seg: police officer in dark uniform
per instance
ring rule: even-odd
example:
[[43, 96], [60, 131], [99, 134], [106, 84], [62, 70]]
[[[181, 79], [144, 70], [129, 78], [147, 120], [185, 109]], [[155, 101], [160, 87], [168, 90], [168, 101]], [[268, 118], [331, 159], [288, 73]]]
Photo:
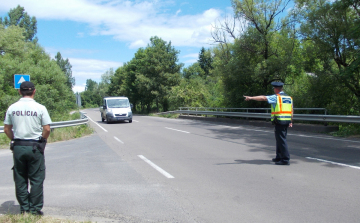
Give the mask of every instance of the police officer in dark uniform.
[[272, 122], [275, 126], [276, 150], [276, 157], [271, 160], [277, 165], [290, 165], [290, 157], [289, 153], [286, 139], [287, 133], [287, 128], [293, 126], [292, 122], [293, 118], [293, 101], [291, 97], [286, 95], [283, 91], [283, 82], [272, 82], [273, 89], [275, 94], [270, 96], [262, 96], [264, 95], [249, 97], [251, 96], [244, 96], [246, 101], [252, 100], [261, 101], [268, 101], [269, 104], [271, 104], [271, 118]]
[[[10, 148], [13, 152], [14, 165], [13, 170], [17, 199], [20, 205], [20, 212], [23, 213], [27, 212], [36, 215], [43, 215], [42, 209], [43, 205], [43, 184], [45, 177], [45, 166], [44, 151], [47, 139], [50, 134], [50, 126], [51, 120], [47, 110], [43, 105], [35, 102], [34, 97], [36, 91], [33, 82], [25, 81], [20, 86], [19, 93], [23, 96], [20, 100], [9, 107], [6, 114], [4, 124], [4, 131], [8, 138], [12, 139]], [[30, 192], [28, 189], [30, 182]]]

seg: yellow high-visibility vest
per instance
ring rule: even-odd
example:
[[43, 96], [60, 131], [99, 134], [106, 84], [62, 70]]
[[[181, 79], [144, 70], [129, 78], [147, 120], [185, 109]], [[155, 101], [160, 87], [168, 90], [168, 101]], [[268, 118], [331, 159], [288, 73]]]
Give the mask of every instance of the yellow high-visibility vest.
[[292, 122], [291, 117], [292, 119], [293, 105], [293, 100], [291, 96], [277, 94], [277, 102], [275, 108], [272, 105], [271, 108], [271, 121], [276, 124], [287, 125]]

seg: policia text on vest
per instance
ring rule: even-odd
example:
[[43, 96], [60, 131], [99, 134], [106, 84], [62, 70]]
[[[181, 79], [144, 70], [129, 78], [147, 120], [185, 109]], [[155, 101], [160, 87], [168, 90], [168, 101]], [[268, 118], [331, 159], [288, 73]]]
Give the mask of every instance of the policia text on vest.
[[283, 92], [283, 82], [272, 82], [271, 84], [274, 90], [275, 95], [266, 96], [262, 95], [258, 96], [244, 96], [246, 101], [252, 100], [261, 101], [267, 101], [271, 106], [271, 120], [275, 127], [276, 149], [276, 157], [271, 160], [277, 165], [290, 165], [290, 157], [289, 153], [286, 139], [287, 133], [287, 128], [293, 126], [293, 101], [291, 97], [287, 95]]
[[[35, 102], [34, 97], [36, 91], [33, 82], [24, 81], [20, 86], [19, 93], [23, 96], [20, 100], [9, 107], [6, 114], [4, 122], [4, 131], [7, 137], [11, 139], [11, 149], [13, 153], [14, 166], [13, 171], [15, 186], [16, 197], [20, 205], [20, 213], [30, 212], [31, 214], [40, 215], [44, 214], [41, 210], [43, 206], [43, 184], [45, 177], [45, 164], [44, 153], [47, 139], [50, 133], [50, 126], [51, 120], [47, 110], [43, 105]], [[29, 182], [31, 186], [30, 191], [28, 190]]]

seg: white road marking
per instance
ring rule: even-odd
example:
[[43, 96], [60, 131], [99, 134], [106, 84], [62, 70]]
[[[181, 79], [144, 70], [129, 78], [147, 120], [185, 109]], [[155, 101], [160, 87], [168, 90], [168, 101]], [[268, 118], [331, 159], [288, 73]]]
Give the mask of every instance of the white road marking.
[[308, 159], [316, 160], [322, 162], [331, 163], [331, 164], [343, 166], [352, 168], [356, 169], [360, 169], [360, 167], [356, 166], [349, 165], [335, 162], [325, 160], [321, 159], [314, 158], [310, 157], [305, 157]]
[[302, 137], [315, 138], [322, 139], [326, 139], [338, 141], [351, 142], [360, 143], [360, 141], [349, 140], [336, 138], [328, 137], [326, 137], [312, 136], [293, 134], [287, 134], [290, 135]]
[[134, 120], [131, 121], [138, 122], [140, 121]]
[[181, 132], [186, 133], [191, 133], [189, 132], [184, 131], [171, 128], [165, 127], [167, 129]]
[[138, 155], [138, 157], [145, 161], [147, 163], [162, 174], [166, 177], [169, 178], [175, 178], [170, 174], [168, 173], [164, 170], [152, 162], [142, 155]]
[[123, 144], [125, 143], [121, 141], [121, 140], [114, 136], [114, 139]]
[[242, 128], [240, 127], [228, 126], [224, 125], [220, 125], [218, 126], [229, 128], [235, 128], [233, 129]]
[[108, 132], [108, 131], [97, 123], [92, 120], [89, 116], [87, 116], [89, 120], [90, 120], [97, 125], [106, 132]]

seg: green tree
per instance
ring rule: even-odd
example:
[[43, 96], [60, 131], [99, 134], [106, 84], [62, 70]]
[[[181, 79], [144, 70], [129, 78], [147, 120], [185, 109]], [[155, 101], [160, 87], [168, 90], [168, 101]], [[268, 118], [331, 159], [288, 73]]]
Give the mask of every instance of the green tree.
[[99, 90], [99, 84], [95, 81], [91, 79], [87, 79], [86, 82], [85, 91], [81, 92], [80, 94], [83, 107], [95, 107], [100, 106], [102, 101], [102, 97]]
[[197, 62], [186, 68], [183, 68], [182, 72], [182, 76], [187, 79], [198, 77], [205, 77], [205, 71], [203, 70], [198, 62]]
[[100, 82], [98, 87], [99, 89], [99, 93], [101, 97], [102, 98], [108, 96], [109, 86], [111, 82], [111, 78], [113, 77], [115, 73], [113, 69], [114, 68], [111, 68], [103, 74], [101, 76], [101, 82]]
[[35, 84], [37, 91], [35, 98], [36, 101], [46, 106], [52, 118], [59, 114], [62, 114], [75, 107], [75, 98], [73, 92], [65, 84], [66, 77], [57, 64], [48, 55], [41, 46], [37, 43], [25, 41], [25, 37], [23, 35], [24, 29], [17, 26], [10, 26], [5, 29], [4, 26], [0, 25], [0, 47], [1, 51], [0, 58], [0, 114], [2, 118], [8, 106], [18, 100], [20, 96], [14, 86], [14, 74], [29, 74], [33, 83]]
[[198, 62], [201, 68], [204, 72], [207, 77], [210, 73], [210, 70], [213, 69], [212, 64], [213, 60], [211, 54], [212, 53], [208, 50], [207, 52], [204, 47], [202, 47], [200, 52]]
[[76, 78], [72, 77], [72, 69], [71, 71], [72, 66], [69, 61], [68, 58], [65, 61], [62, 57], [59, 51], [55, 57], [55, 59], [57, 63], [66, 76], [67, 77], [66, 84], [71, 90], [74, 85], [75, 85], [75, 79]]
[[[343, 95], [342, 99], [336, 101], [339, 103], [348, 103], [352, 109], [347, 109], [349, 113], [352, 110], [358, 110], [360, 99], [360, 50], [360, 41], [359, 37], [360, 33], [360, 18], [359, 9], [360, 3], [357, 1], [332, 1], [320, 0], [314, 1], [301, 0], [297, 1], [302, 17], [301, 32], [305, 40], [314, 46], [315, 52], [322, 65], [320, 69], [313, 69], [307, 71], [314, 73], [320, 81], [327, 82], [331, 81], [346, 90], [340, 90], [342, 94], [349, 91], [350, 95]], [[339, 98], [334, 96], [332, 102], [337, 98]], [[346, 112], [342, 108], [341, 112]]]
[[120, 94], [127, 95], [134, 105], [135, 104], [139, 103], [142, 111], [144, 111], [146, 106], [147, 112], [150, 112], [154, 103], [158, 112], [161, 104], [163, 110], [167, 111], [169, 105], [168, 102], [168, 95], [172, 87], [177, 85], [180, 80], [180, 70], [183, 65], [178, 63], [178, 56], [179, 52], [171, 45], [171, 42], [168, 43], [157, 36], [150, 38], [150, 42], [146, 48], [141, 48], [135, 53], [135, 57], [121, 68], [117, 69], [112, 79], [109, 88], [109, 95]]
[[232, 4], [236, 15], [240, 18], [247, 22], [248, 26], [240, 38], [246, 40], [237, 42], [242, 49], [242, 50], [247, 51], [257, 60], [256, 70], [259, 81], [261, 81], [261, 88], [266, 89], [272, 81], [277, 80], [285, 81], [287, 72], [286, 69], [281, 69], [291, 63], [292, 48], [286, 52], [288, 60], [282, 60], [286, 58], [279, 58], [279, 51], [283, 44], [281, 36], [279, 34], [286, 31], [282, 36], [288, 36], [290, 40], [295, 41], [295, 37], [289, 26], [291, 23], [290, 18], [284, 18], [282, 22], [277, 22], [276, 19], [286, 8], [290, 1], [291, 0], [276, 0], [272, 1], [262, 0], [232, 0]]
[[[144, 51], [144, 58], [140, 62], [139, 72], [137, 74], [137, 81], [136, 83], [142, 91], [145, 94], [150, 96], [151, 102], [155, 100], [156, 108], [159, 112], [159, 103], [161, 103], [164, 111], [167, 111], [168, 105], [167, 96], [171, 87], [177, 85], [180, 79], [180, 70], [183, 65], [178, 63], [178, 56], [179, 52], [172, 45], [171, 47], [171, 42], [168, 43], [160, 38], [155, 36], [150, 38], [150, 42], [147, 47]], [[151, 105], [152, 104], [148, 103], [148, 112], [150, 112]]]
[[26, 13], [24, 8], [19, 5], [16, 8], [12, 9], [8, 12], [8, 17], [3, 18], [5, 19], [0, 18], [0, 24], [1, 24], [5, 27], [14, 26], [18, 26], [24, 29], [23, 34], [25, 38], [26, 41], [30, 41], [34, 40], [34, 38], [37, 32], [37, 21], [35, 17], [31, 17]]

